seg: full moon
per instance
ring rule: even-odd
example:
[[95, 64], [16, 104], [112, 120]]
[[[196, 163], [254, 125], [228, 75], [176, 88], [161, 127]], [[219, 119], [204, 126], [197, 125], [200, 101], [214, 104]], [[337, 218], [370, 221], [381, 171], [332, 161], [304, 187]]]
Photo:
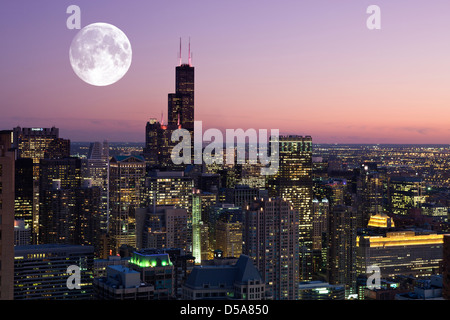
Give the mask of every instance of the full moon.
[[85, 82], [95, 86], [106, 86], [114, 83], [121, 79], [127, 72], [131, 64], [132, 56], [132, 52], [131, 45], [126, 35], [118, 28], [110, 24], [104, 23], [93, 23], [82, 28], [76, 35], [72, 41], [69, 53], [71, 66], [76, 74]]

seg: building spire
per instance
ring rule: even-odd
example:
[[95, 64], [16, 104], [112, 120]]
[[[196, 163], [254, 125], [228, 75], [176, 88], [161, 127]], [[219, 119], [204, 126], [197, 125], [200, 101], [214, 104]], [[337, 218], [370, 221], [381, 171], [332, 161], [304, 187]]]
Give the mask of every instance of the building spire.
[[179, 54], [179, 64], [181, 67], [182, 63], [182, 45], [181, 36], [180, 38], [180, 42], [179, 51], [180, 49]]
[[188, 63], [189, 61], [189, 66], [193, 66], [191, 64], [191, 57], [190, 42], [190, 36], [189, 38], [189, 58]]

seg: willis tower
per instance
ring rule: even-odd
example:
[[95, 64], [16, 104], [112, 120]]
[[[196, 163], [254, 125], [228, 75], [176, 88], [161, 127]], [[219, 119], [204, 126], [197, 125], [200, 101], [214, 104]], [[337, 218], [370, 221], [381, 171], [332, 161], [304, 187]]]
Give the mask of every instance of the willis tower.
[[180, 128], [188, 130], [193, 138], [194, 124], [194, 68], [191, 63], [191, 59], [190, 42], [189, 45], [189, 58], [188, 63], [183, 63], [181, 56], [181, 38], [180, 41], [180, 51], [179, 55], [180, 63], [176, 68], [175, 83], [175, 93], [168, 93], [168, 120], [166, 125], [161, 117], [160, 123], [155, 119], [151, 119], [147, 122], [146, 129], [146, 142], [143, 154], [149, 169], [171, 170], [172, 169], [178, 170], [181, 169], [173, 164], [170, 156], [172, 148], [177, 142], [171, 142], [172, 132]]

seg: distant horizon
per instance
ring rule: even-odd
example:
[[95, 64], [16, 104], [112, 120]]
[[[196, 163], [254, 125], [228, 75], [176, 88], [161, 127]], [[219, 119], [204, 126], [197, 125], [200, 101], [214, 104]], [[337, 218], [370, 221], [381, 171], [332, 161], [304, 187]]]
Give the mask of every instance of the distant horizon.
[[[312, 144], [315, 145], [338, 145], [373, 146], [446, 146], [450, 147], [450, 143], [448, 144], [434, 143], [328, 143], [314, 142], [313, 140]], [[106, 139], [107, 143], [126, 143], [145, 144], [145, 141], [110, 141]], [[88, 144], [96, 142], [102, 142], [106, 140], [88, 141], [73, 141], [69, 139], [72, 143], [79, 143]], [[206, 145], [209, 142], [205, 142]]]

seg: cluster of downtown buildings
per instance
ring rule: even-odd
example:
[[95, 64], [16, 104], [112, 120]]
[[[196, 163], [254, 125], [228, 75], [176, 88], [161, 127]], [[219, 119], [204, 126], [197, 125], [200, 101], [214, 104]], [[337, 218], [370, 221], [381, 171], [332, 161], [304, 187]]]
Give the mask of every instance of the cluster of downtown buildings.
[[[279, 171], [273, 175], [260, 175], [260, 164], [231, 164], [175, 165], [171, 160], [172, 132], [180, 127], [194, 133], [194, 66], [181, 63], [176, 69], [175, 93], [168, 94], [168, 121], [150, 119], [145, 128], [146, 142], [141, 154], [110, 155], [108, 142], [92, 142], [87, 157], [71, 156], [71, 142], [59, 136], [58, 128], [16, 128], [0, 131], [0, 299], [116, 299], [181, 300], [218, 299], [245, 300], [356, 299], [410, 299], [429, 298], [442, 299], [450, 297], [450, 247], [448, 218], [450, 198], [448, 189], [440, 190], [438, 201], [432, 201], [425, 182], [418, 176], [393, 175], [375, 162], [363, 162], [352, 168], [343, 168], [343, 163], [333, 158], [318, 158], [313, 156], [312, 138], [308, 136], [279, 136]], [[72, 275], [66, 270], [74, 264], [81, 270], [78, 288], [68, 288], [67, 279]], [[379, 285], [373, 288], [368, 281], [378, 269]]]

